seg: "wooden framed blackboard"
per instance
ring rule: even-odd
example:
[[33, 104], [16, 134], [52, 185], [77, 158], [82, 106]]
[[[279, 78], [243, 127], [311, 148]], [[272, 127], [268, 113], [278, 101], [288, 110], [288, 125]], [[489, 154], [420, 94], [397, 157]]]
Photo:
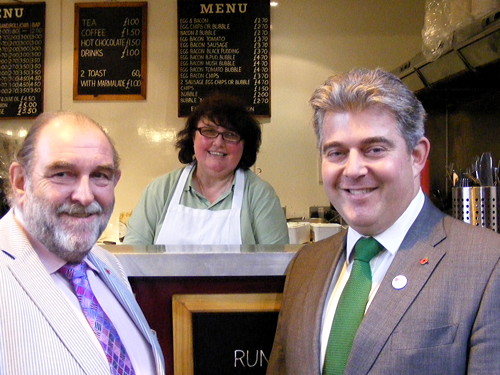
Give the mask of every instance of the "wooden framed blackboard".
[[74, 63], [73, 96], [74, 100], [144, 100], [146, 96], [147, 70], [147, 2], [106, 2], [102, 3], [75, 3]]
[[0, 119], [15, 118], [32, 118], [43, 112], [43, 76], [45, 33], [45, 2], [39, 3], [28, 3], [0, 4]]
[[212, 375], [265, 374], [273, 342], [282, 295], [281, 293], [261, 293], [259, 294], [218, 294], [174, 295], [172, 299], [174, 351], [174, 375]]
[[216, 0], [178, 0], [178, 51], [179, 73], [179, 116], [188, 116], [203, 97], [214, 91], [226, 92], [241, 97], [247, 104], [249, 110], [256, 116], [270, 116], [270, 4], [269, 0], [255, 0], [242, 3]]

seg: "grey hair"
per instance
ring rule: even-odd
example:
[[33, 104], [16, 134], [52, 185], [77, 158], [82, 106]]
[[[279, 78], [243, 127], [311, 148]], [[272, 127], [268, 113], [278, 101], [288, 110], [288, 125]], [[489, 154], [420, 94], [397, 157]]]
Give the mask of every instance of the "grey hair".
[[424, 108], [412, 91], [407, 88], [399, 78], [381, 69], [370, 70], [366, 69], [354, 69], [346, 73], [331, 76], [319, 87], [314, 92], [309, 102], [314, 111], [313, 118], [313, 126], [317, 139], [317, 146], [321, 148], [322, 140], [322, 131], [324, 118], [327, 112], [359, 112], [373, 106], [382, 106], [386, 108], [395, 116], [401, 136], [405, 139], [409, 153], [424, 135], [424, 123], [426, 116]]
[[[120, 158], [113, 141], [102, 126], [88, 116], [82, 113], [70, 111], [56, 111], [54, 112], [45, 112], [41, 114], [36, 118], [16, 154], [15, 154], [13, 162], [19, 163], [23, 168], [25, 170], [26, 176], [31, 176], [36, 155], [35, 151], [37, 142], [42, 129], [56, 119], [65, 118], [63, 117], [76, 119], [81, 126], [94, 126], [102, 131], [112, 148], [114, 169], [119, 170], [120, 166]], [[12, 190], [12, 186], [10, 186], [9, 192], [7, 198], [11, 207], [15, 204]]]
[[111, 146], [113, 155], [113, 162], [115, 169], [119, 169], [120, 163], [120, 158], [112, 140], [102, 126], [88, 116], [82, 113], [69, 111], [57, 111], [55, 112], [45, 112], [39, 115], [35, 120], [15, 156], [14, 160], [20, 164], [26, 170], [27, 174], [31, 174], [32, 170], [32, 166], [35, 158], [35, 149], [38, 138], [43, 128], [54, 120], [61, 118], [68, 117], [77, 120], [79, 124], [83, 124], [88, 123], [100, 129], [107, 139]]

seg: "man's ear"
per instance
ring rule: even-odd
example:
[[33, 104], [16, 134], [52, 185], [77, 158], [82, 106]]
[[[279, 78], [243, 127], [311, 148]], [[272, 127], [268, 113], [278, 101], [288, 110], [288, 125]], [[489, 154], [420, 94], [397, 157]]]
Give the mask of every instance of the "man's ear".
[[25, 169], [22, 165], [17, 162], [13, 162], [9, 169], [10, 182], [11, 184], [13, 197], [15, 201], [19, 203], [22, 200], [26, 193], [26, 173]]
[[412, 151], [412, 158], [413, 164], [414, 176], [419, 176], [425, 166], [430, 150], [430, 142], [426, 137], [422, 137]]
[[115, 171], [114, 180], [114, 186], [115, 188], [118, 183], [121, 177], [121, 170], [117, 170]]

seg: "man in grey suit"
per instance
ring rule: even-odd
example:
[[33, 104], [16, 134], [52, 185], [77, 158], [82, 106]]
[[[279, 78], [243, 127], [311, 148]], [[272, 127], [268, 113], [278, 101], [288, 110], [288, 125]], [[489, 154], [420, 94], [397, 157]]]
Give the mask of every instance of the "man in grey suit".
[[[109, 137], [98, 124], [85, 115], [71, 112], [42, 113], [34, 122], [9, 170], [11, 187], [10, 200], [12, 209], [0, 220], [0, 375], [69, 374], [105, 375], [121, 373], [120, 367], [124, 367], [128, 374], [164, 374], [164, 360], [157, 340], [135, 300], [123, 269], [115, 257], [95, 244], [108, 223], [114, 204], [114, 189], [120, 177], [119, 157]], [[77, 275], [79, 284], [73, 284], [76, 267], [82, 267], [83, 271]], [[60, 271], [68, 267], [72, 270], [68, 276]]]
[[[348, 230], [302, 248], [289, 266], [275, 340], [268, 367], [267, 375], [284, 374], [419, 375], [500, 374], [500, 236], [491, 230], [476, 228], [443, 214], [424, 195], [420, 187], [420, 177], [431, 146], [424, 135], [425, 111], [413, 93], [396, 77], [381, 70], [356, 70], [331, 77], [315, 91], [310, 101], [314, 112], [314, 127], [322, 160], [323, 184], [329, 200], [348, 225]], [[362, 237], [373, 237], [383, 249], [369, 261], [366, 279], [371, 280], [360, 314], [360, 322], [352, 331], [351, 339], [340, 342], [340, 337], [345, 338], [346, 323], [338, 324], [336, 319], [349, 319], [355, 309], [345, 307], [353, 266], [358, 260], [356, 242]], [[336, 358], [347, 346], [346, 356], [340, 359]], [[361, 288], [354, 289], [354, 295], [360, 295]]]

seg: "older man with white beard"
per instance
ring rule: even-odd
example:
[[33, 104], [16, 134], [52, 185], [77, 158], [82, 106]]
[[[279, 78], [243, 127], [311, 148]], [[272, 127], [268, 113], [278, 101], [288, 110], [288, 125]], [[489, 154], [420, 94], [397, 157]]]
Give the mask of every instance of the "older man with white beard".
[[114, 189], [120, 177], [119, 158], [110, 138], [98, 124], [85, 115], [71, 112], [42, 113], [35, 121], [10, 167], [11, 194], [9, 198], [12, 208], [0, 221], [0, 374], [164, 374], [164, 361], [158, 342], [135, 300], [123, 269], [115, 257], [95, 244], [108, 223], [114, 204]]

